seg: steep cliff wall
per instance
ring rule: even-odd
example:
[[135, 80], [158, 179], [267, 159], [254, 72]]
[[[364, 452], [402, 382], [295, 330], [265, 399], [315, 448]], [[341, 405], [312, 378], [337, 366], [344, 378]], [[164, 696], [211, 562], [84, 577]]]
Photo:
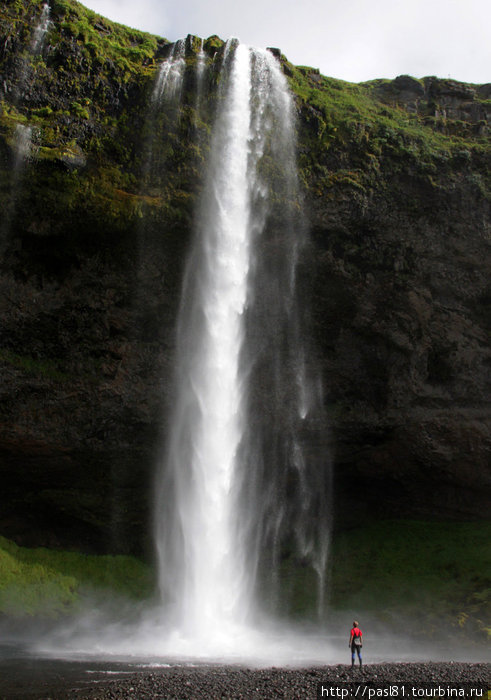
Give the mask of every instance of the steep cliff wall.
[[[489, 132], [491, 85], [471, 86], [429, 77], [418, 81], [407, 76], [350, 87], [302, 69], [303, 81], [295, 72], [292, 83], [307, 100], [301, 107], [303, 150], [300, 161], [305, 173], [314, 246], [311, 270], [315, 270], [313, 311], [328, 395], [328, 411], [332, 422], [340, 519], [349, 520], [354, 509], [370, 514], [432, 518], [485, 518], [490, 479], [489, 348], [489, 275], [490, 271]], [[310, 121], [310, 140], [306, 140], [306, 128]]]
[[[51, 22], [41, 47], [33, 51], [33, 33], [42, 15], [41, 1], [11, 0], [0, 9], [0, 195], [2, 202], [0, 287], [1, 338], [0, 439], [0, 533], [26, 544], [69, 545], [89, 550], [141, 552], [149, 546], [153, 477], [166, 429], [166, 411], [171, 395], [174, 334], [182, 273], [215, 101], [221, 43], [215, 36], [204, 43], [208, 68], [204, 111], [196, 112], [196, 39], [187, 38], [182, 114], [176, 123], [167, 112], [152, 113], [149, 104], [159, 63], [169, 50], [167, 41], [112, 24], [70, 0], [51, 1]], [[302, 261], [299, 276], [324, 380], [328, 422], [323, 450], [334, 459], [336, 522], [340, 528], [353, 523], [354, 503], [365, 517], [484, 518], [490, 477], [489, 368], [489, 120], [491, 88], [432, 78], [405, 78], [354, 85], [321, 76], [314, 69], [293, 67], [283, 56], [282, 64], [297, 98], [300, 146], [299, 159], [312, 242]], [[153, 147], [161, 167], [148, 172], [148, 151]]]

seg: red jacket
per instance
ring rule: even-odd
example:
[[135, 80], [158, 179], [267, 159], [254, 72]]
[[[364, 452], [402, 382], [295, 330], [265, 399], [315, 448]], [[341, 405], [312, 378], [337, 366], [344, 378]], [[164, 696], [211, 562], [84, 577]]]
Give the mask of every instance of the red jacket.
[[355, 637], [360, 637], [360, 640], [362, 640], [362, 633], [361, 629], [357, 627], [353, 627], [351, 630], [350, 640], [350, 644], [352, 644], [354, 640]]

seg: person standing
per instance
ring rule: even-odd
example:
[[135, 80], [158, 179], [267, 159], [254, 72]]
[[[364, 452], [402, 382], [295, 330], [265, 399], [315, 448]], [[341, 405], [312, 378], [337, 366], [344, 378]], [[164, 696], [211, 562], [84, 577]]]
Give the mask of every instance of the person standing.
[[351, 665], [353, 669], [355, 662], [355, 653], [357, 654], [360, 668], [362, 667], [362, 658], [361, 654], [362, 642], [362, 632], [359, 626], [357, 621], [353, 621], [353, 626], [350, 633], [349, 645], [351, 649], [352, 662]]

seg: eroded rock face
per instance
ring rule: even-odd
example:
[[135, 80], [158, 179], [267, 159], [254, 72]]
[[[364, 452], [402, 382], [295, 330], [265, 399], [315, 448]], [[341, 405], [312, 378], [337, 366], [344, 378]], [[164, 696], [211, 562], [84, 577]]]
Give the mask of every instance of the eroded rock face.
[[[349, 521], [357, 511], [379, 516], [473, 519], [485, 516], [490, 482], [490, 455], [489, 390], [490, 358], [485, 316], [489, 298], [489, 263], [488, 240], [489, 204], [471, 190], [443, 194], [431, 186], [421, 192], [421, 210], [415, 217], [404, 198], [372, 202], [366, 208], [340, 220], [334, 205], [326, 227], [326, 208], [320, 206], [315, 230], [317, 279], [314, 310], [328, 397], [328, 412], [334, 419], [332, 427], [340, 520]], [[422, 213], [427, 206], [431, 216]]]
[[[91, 551], [141, 551], [149, 539], [149, 510], [152, 504], [153, 475], [159, 455], [164, 408], [169, 385], [172, 324], [163, 322], [160, 328], [142, 329], [143, 312], [123, 271], [115, 271], [88, 259], [56, 284], [44, 284], [3, 274], [1, 311], [3, 328], [2, 379], [0, 394], [0, 473], [2, 482], [1, 533], [25, 544], [75, 545]], [[165, 318], [164, 302], [155, 314]]]
[[[206, 151], [206, 124], [197, 127], [192, 66], [200, 42], [187, 41], [186, 115], [172, 135], [172, 150], [164, 150], [167, 176], [142, 187], [143, 154], [149, 143], [148, 101], [160, 57], [169, 53], [162, 41], [155, 42], [155, 52], [133, 72], [83, 45], [74, 18], [53, 17], [55, 31], [49, 36], [41, 63], [31, 66], [29, 96], [15, 91], [28, 39], [3, 17], [0, 68], [4, 102], [0, 116], [0, 193], [5, 203], [1, 220], [0, 315], [1, 320], [0, 439], [0, 533], [23, 544], [77, 547], [90, 551], [150, 551], [154, 474], [165, 444], [167, 408], [172, 400], [174, 338], [183, 270]], [[471, 86], [430, 78], [419, 81], [404, 75], [388, 84], [359, 86], [373, 112], [342, 103], [344, 84], [284, 63], [284, 70], [296, 91], [300, 80], [309, 80], [310, 102], [298, 88], [299, 160], [312, 239], [298, 273], [323, 378], [328, 419], [324, 444], [311, 446], [333, 460], [335, 522], [340, 528], [366, 517], [396, 517], [472, 519], [486, 517], [490, 481], [489, 352], [489, 158], [484, 147], [489, 86]], [[35, 148], [13, 180], [15, 122], [31, 124]], [[210, 60], [223, 44], [216, 36], [207, 40]], [[110, 23], [94, 24], [102, 43]], [[395, 120], [405, 113], [410, 128]], [[214, 91], [217, 81], [211, 73], [208, 88]]]
[[377, 87], [380, 98], [394, 104], [399, 104], [409, 111], [436, 118], [439, 123], [439, 128], [445, 130], [446, 120], [457, 120], [478, 125], [481, 121], [488, 129], [491, 119], [491, 106], [475, 99], [479, 96], [483, 100], [489, 99], [489, 85], [467, 85], [451, 79], [439, 79], [435, 77], [429, 77], [419, 80], [406, 75], [396, 77], [393, 81], [383, 83]]
[[396, 161], [388, 162], [377, 173], [374, 189], [355, 190], [346, 186], [342, 195], [315, 199], [311, 206], [317, 277], [315, 285], [314, 311], [333, 425], [336, 484], [340, 494], [338, 516], [343, 521], [353, 520], [354, 506], [369, 515], [474, 519], [485, 516], [490, 480], [490, 417], [489, 412], [490, 360], [488, 336], [490, 206], [464, 161], [455, 160], [455, 170], [439, 173], [437, 182], [409, 167], [397, 172]]

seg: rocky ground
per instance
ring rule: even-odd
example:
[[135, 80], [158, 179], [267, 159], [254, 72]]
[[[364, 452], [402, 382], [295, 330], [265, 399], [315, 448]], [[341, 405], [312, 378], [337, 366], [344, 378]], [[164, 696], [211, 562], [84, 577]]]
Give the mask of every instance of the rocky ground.
[[257, 669], [223, 666], [183, 667], [171, 667], [133, 675], [122, 680], [102, 682], [91, 689], [52, 690], [45, 694], [23, 695], [22, 698], [50, 698], [54, 700], [67, 700], [71, 698], [101, 700], [132, 698], [144, 699], [225, 698], [235, 699], [286, 698], [290, 699], [332, 697], [351, 698], [360, 694], [368, 700], [379, 697], [487, 697], [491, 683], [491, 664], [479, 663], [427, 663], [397, 663], [368, 665], [361, 670], [357, 667], [353, 671], [344, 665], [304, 669], [287, 669], [277, 668]]

